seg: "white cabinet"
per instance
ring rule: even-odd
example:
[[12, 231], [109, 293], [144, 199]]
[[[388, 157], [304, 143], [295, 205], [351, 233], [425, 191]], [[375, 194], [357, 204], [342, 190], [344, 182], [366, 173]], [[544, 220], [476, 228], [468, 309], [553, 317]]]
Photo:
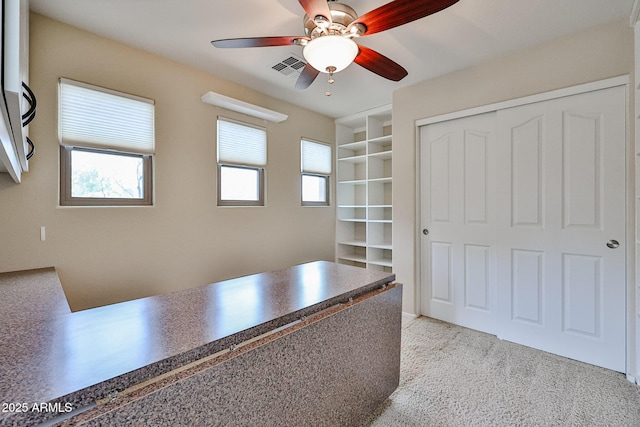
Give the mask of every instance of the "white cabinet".
[[384, 106], [336, 120], [337, 194], [336, 261], [340, 263], [387, 271], [392, 271], [392, 219], [393, 215], [392, 200], [392, 155], [391, 106]]
[[28, 124], [35, 115], [35, 97], [28, 87], [28, 49], [29, 45], [28, 34], [29, 7], [28, 0], [4, 0], [1, 11], [2, 17], [2, 36], [0, 44], [2, 51], [2, 95], [0, 105], [0, 172], [8, 172], [14, 181], [20, 182], [22, 171], [28, 171], [28, 159], [33, 147], [28, 137]]

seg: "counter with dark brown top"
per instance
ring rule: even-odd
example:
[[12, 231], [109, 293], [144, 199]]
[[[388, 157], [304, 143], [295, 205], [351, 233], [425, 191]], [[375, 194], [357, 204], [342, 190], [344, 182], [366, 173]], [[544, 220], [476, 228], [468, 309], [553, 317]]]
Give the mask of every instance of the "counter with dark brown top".
[[[4, 318], [16, 313], [2, 311], [2, 323], [12, 327], [1, 329], [4, 345], [0, 347], [0, 404], [21, 404], [27, 411], [19, 411], [15, 405], [0, 414], [0, 425], [30, 425], [53, 416], [54, 409], [63, 415], [67, 410], [91, 406], [96, 402], [189, 364], [196, 362], [301, 319], [365, 296], [394, 281], [394, 274], [363, 269], [322, 261], [316, 261], [281, 270], [242, 277], [178, 292], [145, 298], [69, 314], [57, 303], [52, 305], [52, 316], [39, 315], [33, 320], [20, 318], [20, 322]], [[393, 313], [397, 312], [399, 354], [400, 293], [396, 293]], [[4, 297], [6, 276], [0, 274], [0, 302]], [[53, 403], [40, 412], [32, 409], [34, 404]]]

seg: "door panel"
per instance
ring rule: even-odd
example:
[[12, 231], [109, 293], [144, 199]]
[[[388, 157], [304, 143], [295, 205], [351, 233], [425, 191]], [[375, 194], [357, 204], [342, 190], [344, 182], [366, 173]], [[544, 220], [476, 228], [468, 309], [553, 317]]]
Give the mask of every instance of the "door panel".
[[464, 188], [465, 224], [487, 224], [488, 220], [487, 204], [488, 194], [487, 181], [488, 175], [487, 167], [489, 139], [489, 134], [470, 131], [466, 131], [464, 138]]
[[543, 122], [541, 117], [535, 117], [511, 129], [511, 151], [512, 155], [511, 168], [512, 193], [511, 198], [512, 222], [513, 226], [543, 226], [542, 207], [542, 193], [544, 185], [542, 178], [542, 154], [544, 142], [543, 137]]
[[452, 293], [451, 266], [452, 262], [451, 257], [451, 243], [445, 242], [431, 242], [431, 269], [432, 274], [431, 279], [431, 296], [432, 300], [452, 304]]
[[512, 249], [511, 258], [511, 292], [512, 296], [511, 305], [511, 319], [515, 321], [543, 326], [543, 316], [544, 308], [543, 303], [544, 275], [543, 271], [544, 261], [544, 253], [540, 251], [524, 250], [520, 250]]
[[[624, 248], [610, 249], [605, 245], [608, 240], [625, 238], [625, 88], [616, 87], [498, 111], [497, 151], [499, 158], [498, 182], [504, 187], [498, 190], [498, 253], [499, 337], [586, 362], [625, 372], [625, 319], [626, 297]], [[511, 218], [506, 217], [511, 206]], [[503, 262], [511, 256], [512, 262]]]
[[450, 161], [451, 143], [451, 135], [446, 134], [431, 143], [430, 167], [429, 172], [431, 176], [431, 182], [438, 183], [430, 188], [430, 197], [431, 201], [429, 205], [431, 212], [431, 220], [434, 222], [450, 222], [450, 195], [450, 179], [451, 173], [450, 169], [451, 165]]
[[598, 257], [569, 254], [563, 254], [563, 331], [595, 338], [600, 335], [600, 322], [601, 308], [600, 293], [602, 258]]
[[563, 182], [563, 200], [564, 228], [573, 227], [600, 228], [601, 200], [601, 185], [602, 179], [600, 167], [602, 160], [602, 137], [600, 128], [602, 119], [601, 115], [578, 115], [574, 113], [564, 112], [564, 125]]
[[495, 334], [496, 286], [495, 222], [494, 179], [495, 170], [493, 153], [495, 112], [450, 122], [446, 122], [431, 126], [423, 133], [421, 147], [422, 165], [428, 165], [428, 169], [423, 170], [422, 200], [428, 200], [423, 209], [423, 224], [428, 224], [429, 234], [423, 241], [423, 264], [429, 268], [423, 269], [423, 281], [428, 284], [422, 298], [423, 313], [428, 313], [432, 317]]
[[490, 273], [491, 267], [490, 250], [490, 246], [464, 244], [465, 268], [465, 295], [464, 306], [481, 310], [486, 311], [490, 310], [489, 301], [489, 297], [492, 291], [491, 286], [491, 277]]

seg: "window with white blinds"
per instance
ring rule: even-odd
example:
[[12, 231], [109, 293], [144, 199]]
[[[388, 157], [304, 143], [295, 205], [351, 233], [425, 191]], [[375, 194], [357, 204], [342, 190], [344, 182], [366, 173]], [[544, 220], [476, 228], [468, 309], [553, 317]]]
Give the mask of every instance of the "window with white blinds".
[[263, 166], [267, 164], [267, 140], [266, 129], [229, 120], [228, 119], [218, 118], [217, 136], [218, 152], [218, 163], [242, 165]]
[[154, 115], [154, 101], [144, 98], [67, 79], [61, 78], [59, 82], [59, 143], [64, 146], [75, 146], [108, 149], [132, 153], [153, 154], [155, 148]]
[[62, 77], [59, 81], [58, 100], [58, 134], [61, 153], [60, 170], [60, 206], [107, 206], [152, 205], [152, 159], [155, 149], [155, 108], [153, 100], [67, 79]]
[[264, 206], [264, 169], [267, 163], [267, 136], [265, 128], [246, 124], [219, 117], [217, 121], [217, 152], [218, 174], [218, 206]]
[[303, 173], [313, 173], [326, 175], [330, 175], [332, 171], [332, 153], [331, 146], [324, 144], [306, 140], [301, 140], [301, 158], [302, 166], [301, 168]]
[[332, 172], [332, 150], [330, 145], [302, 139], [301, 142], [301, 198], [303, 206], [329, 206], [329, 178]]

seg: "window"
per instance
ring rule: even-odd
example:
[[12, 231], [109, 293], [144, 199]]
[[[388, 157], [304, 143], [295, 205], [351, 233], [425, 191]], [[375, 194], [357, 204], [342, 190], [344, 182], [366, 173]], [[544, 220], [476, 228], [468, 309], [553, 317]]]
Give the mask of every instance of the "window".
[[264, 170], [267, 160], [267, 142], [266, 129], [259, 127], [242, 123], [219, 117], [217, 121], [217, 152], [218, 174], [218, 206], [264, 206]]
[[331, 146], [326, 144], [309, 141], [302, 139], [301, 144], [301, 193], [303, 206], [328, 206], [330, 198], [329, 185], [329, 180], [332, 170], [332, 153]]
[[58, 110], [61, 175], [60, 204], [70, 206], [105, 206], [152, 205], [152, 158], [155, 147], [154, 122], [154, 102], [148, 99], [62, 78], [59, 82]]

